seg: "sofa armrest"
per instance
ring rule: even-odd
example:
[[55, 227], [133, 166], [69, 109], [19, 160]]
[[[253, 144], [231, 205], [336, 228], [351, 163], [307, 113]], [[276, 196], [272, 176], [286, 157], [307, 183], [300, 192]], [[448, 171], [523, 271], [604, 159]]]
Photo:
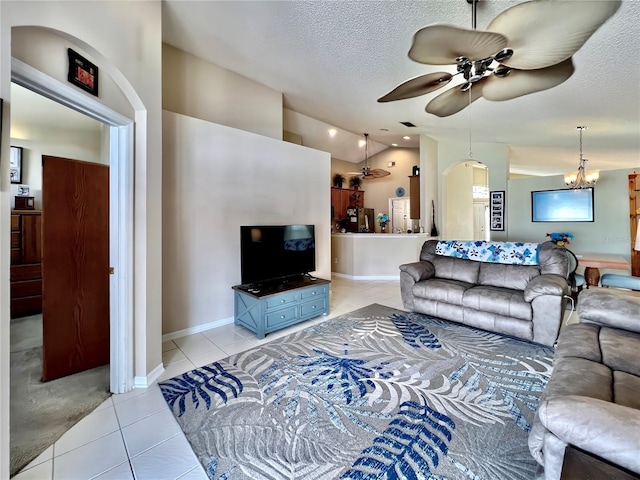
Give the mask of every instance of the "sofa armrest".
[[554, 274], [544, 274], [533, 278], [526, 286], [524, 292], [524, 301], [531, 302], [537, 297], [543, 295], [551, 295], [560, 296], [567, 295], [570, 293], [568, 284], [566, 279], [560, 275]]
[[539, 406], [538, 417], [543, 425], [552, 433], [565, 443], [573, 445], [595, 455], [635, 472], [640, 473], [640, 414], [640, 410], [610, 402], [582, 396], [575, 396], [570, 395], [552, 397], [545, 400]]
[[640, 316], [640, 297], [634, 293], [617, 290], [600, 289], [598, 290], [585, 290], [579, 294], [577, 313], [581, 323], [590, 323], [622, 329], [638, 333], [640, 333], [640, 322], [637, 321]]
[[434, 265], [430, 262], [426, 261], [421, 261], [412, 263], [399, 265], [400, 271], [408, 274], [416, 282], [430, 278], [432, 278], [435, 274], [435, 269]]

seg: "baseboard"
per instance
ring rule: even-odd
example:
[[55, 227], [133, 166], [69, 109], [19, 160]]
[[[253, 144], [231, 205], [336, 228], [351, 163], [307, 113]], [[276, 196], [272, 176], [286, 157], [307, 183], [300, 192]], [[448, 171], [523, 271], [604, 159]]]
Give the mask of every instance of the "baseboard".
[[234, 317], [228, 317], [222, 319], [181, 330], [165, 334], [161, 337], [163, 342], [177, 338], [208, 330], [214, 328], [229, 324], [234, 322]]
[[134, 388], [146, 388], [153, 384], [162, 374], [164, 371], [164, 364], [160, 363], [146, 376], [134, 376]]
[[394, 275], [388, 276], [382, 276], [378, 275], [370, 276], [356, 276], [339, 273], [333, 272], [332, 275], [337, 277], [342, 278], [359, 281], [362, 280], [400, 280], [400, 275], [392, 276]]

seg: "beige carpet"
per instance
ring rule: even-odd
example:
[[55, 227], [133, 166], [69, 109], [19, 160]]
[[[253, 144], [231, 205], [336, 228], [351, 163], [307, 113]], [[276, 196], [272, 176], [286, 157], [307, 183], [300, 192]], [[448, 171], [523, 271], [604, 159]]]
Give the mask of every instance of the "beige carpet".
[[10, 473], [14, 475], [56, 441], [70, 428], [100, 405], [109, 395], [109, 365], [104, 366], [45, 383], [41, 382], [42, 367], [41, 363], [42, 347], [32, 345], [38, 341], [30, 335], [37, 330], [37, 318], [12, 320], [12, 343], [10, 375]]

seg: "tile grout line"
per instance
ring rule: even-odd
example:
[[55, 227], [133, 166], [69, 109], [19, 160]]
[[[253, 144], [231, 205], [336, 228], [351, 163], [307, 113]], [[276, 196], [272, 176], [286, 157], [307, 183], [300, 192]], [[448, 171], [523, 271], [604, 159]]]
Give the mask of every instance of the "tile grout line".
[[[130, 455], [128, 446], [123, 433], [123, 428], [121, 424], [118, 412], [115, 408], [115, 402], [114, 404], [114, 408], [116, 419], [119, 429], [120, 434], [125, 450], [127, 457], [127, 461], [133, 478], [136, 479], [136, 477], [131, 460], [131, 456]], [[126, 402], [121, 403], [127, 403]]]

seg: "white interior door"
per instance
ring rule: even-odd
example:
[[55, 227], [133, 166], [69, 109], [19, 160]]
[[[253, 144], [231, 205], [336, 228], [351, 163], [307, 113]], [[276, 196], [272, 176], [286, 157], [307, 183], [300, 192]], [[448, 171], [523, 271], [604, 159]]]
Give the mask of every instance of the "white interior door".
[[473, 206], [474, 232], [474, 240], [488, 240], [488, 230], [487, 226], [488, 210], [488, 204], [484, 203], [474, 202]]
[[398, 231], [405, 232], [411, 227], [411, 220], [409, 219], [410, 207], [410, 199], [398, 197], [390, 199], [391, 221], [391, 226], [389, 231], [396, 234]]

